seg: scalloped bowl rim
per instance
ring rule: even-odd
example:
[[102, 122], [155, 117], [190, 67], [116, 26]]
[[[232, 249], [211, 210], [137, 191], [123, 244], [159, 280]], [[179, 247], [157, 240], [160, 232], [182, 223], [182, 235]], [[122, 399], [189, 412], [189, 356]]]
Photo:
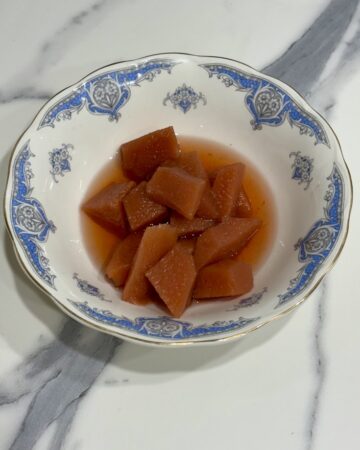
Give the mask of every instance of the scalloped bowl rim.
[[[96, 330], [119, 338], [152, 346], [171, 347], [181, 347], [193, 345], [220, 343], [232, 341], [248, 334], [275, 320], [280, 318], [292, 311], [310, 296], [333, 267], [337, 261], [342, 251], [348, 236], [353, 199], [353, 184], [349, 168], [347, 164], [337, 135], [326, 119], [319, 113], [290, 85], [274, 77], [269, 76], [245, 63], [234, 59], [220, 56], [202, 55], [180, 52], [165, 52], [152, 54], [137, 58], [120, 61], [105, 65], [90, 72], [79, 80], [60, 90], [48, 100], [44, 104], [34, 116], [30, 123], [19, 137], [13, 147], [8, 167], [7, 178], [3, 206], [6, 227], [12, 242], [17, 259], [24, 272], [35, 285], [50, 298], [67, 315], [82, 324]], [[309, 285], [308, 291], [303, 295], [299, 294], [297, 301], [284, 310], [267, 319], [263, 320], [244, 331], [240, 331], [221, 337], [213, 337], [206, 339], [199, 339], [176, 341], [159, 340], [150, 336], [146, 338], [126, 334], [120, 329], [108, 328], [106, 324], [99, 324], [74, 313], [43, 286], [37, 280], [25, 262], [12, 228], [6, 201], [10, 198], [11, 186], [10, 182], [12, 169], [19, 145], [24, 135], [29, 132], [40, 115], [46, 111], [50, 103], [66, 91], [73, 90], [92, 76], [104, 70], [113, 68], [119, 64], [130, 63], [139, 63], [155, 57], [172, 57], [184, 57], [197, 59], [210, 58], [232, 63], [238, 66], [246, 67], [262, 78], [272, 82], [302, 102], [306, 107], [306, 111], [318, 118], [327, 126], [335, 139], [337, 145], [336, 152], [345, 169], [344, 175], [348, 177], [349, 193], [348, 207], [344, 209], [343, 223], [344, 229], [341, 241], [339, 241], [337, 251], [330, 253], [329, 257], [321, 266], [321, 273], [317, 272]]]

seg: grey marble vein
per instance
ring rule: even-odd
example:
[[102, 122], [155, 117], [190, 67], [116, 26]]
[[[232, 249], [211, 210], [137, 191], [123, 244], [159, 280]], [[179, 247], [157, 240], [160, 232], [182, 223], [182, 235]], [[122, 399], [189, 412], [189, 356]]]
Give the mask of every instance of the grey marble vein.
[[33, 89], [20, 89], [10, 95], [8, 93], [4, 96], [0, 91], [0, 105], [5, 105], [11, 103], [15, 101], [24, 101], [31, 100], [46, 101], [50, 99], [53, 95], [52, 93], [46, 92], [37, 91]]
[[[14, 438], [11, 449], [31, 449], [52, 423], [56, 425], [50, 448], [54, 450], [60, 449], [72, 424], [79, 403], [86, 394], [111, 358], [121, 341], [85, 328], [68, 318], [58, 337], [48, 345], [39, 349], [31, 355], [18, 367], [0, 382], [0, 406], [4, 407], [8, 404], [21, 401], [23, 397], [31, 397], [31, 402], [25, 413], [20, 427]], [[301, 91], [309, 94], [326, 62], [343, 36], [358, 2], [352, 0], [346, 1], [333, 0], [305, 34], [288, 49], [285, 54], [265, 69], [266, 72], [292, 84]], [[308, 430], [307, 449], [312, 450], [326, 373], [325, 357], [322, 345], [322, 333], [326, 316], [324, 311], [325, 287], [318, 306], [316, 321], [316, 331], [314, 336], [316, 385], [308, 421]], [[82, 14], [74, 18], [63, 29], [65, 33], [74, 25], [83, 20], [87, 15]], [[55, 48], [49, 44], [44, 47], [44, 52], [51, 53]], [[357, 53], [358, 47], [354, 44], [348, 48], [354, 47]], [[327, 23], [329, 19], [332, 25], [330, 29]], [[0, 101], [7, 100], [0, 96]]]
[[[314, 344], [316, 357], [315, 368], [317, 376], [308, 422], [308, 440], [306, 450], [313, 450], [315, 447], [315, 439], [322, 398], [326, 380], [326, 364], [327, 360], [323, 346], [323, 333], [326, 316], [326, 310], [325, 305], [328, 281], [324, 280], [321, 286], [321, 294], [318, 302]], [[338, 86], [351, 74], [351, 66], [355, 63], [360, 63], [360, 20], [357, 25], [358, 29], [352, 39], [346, 43], [346, 49], [339, 60], [337, 64], [323, 82], [316, 86], [316, 90], [311, 95], [311, 100], [317, 107], [321, 109], [324, 115], [328, 118], [332, 110], [336, 103], [335, 99]]]
[[79, 30], [80, 26], [85, 25], [89, 28], [89, 19], [98, 21], [98, 13], [111, 3], [114, 3], [114, 0], [98, 0], [87, 8], [81, 11], [71, 18], [58, 30], [54, 33], [48, 41], [44, 43], [38, 56], [37, 61], [32, 65], [36, 66], [35, 74], [41, 72], [49, 65], [53, 62], [57, 62], [59, 57], [63, 55], [69, 45], [64, 46], [73, 40], [81, 30]]
[[69, 404], [60, 417], [62, 419], [58, 421], [58, 426], [57, 426], [51, 442], [51, 450], [60, 450], [63, 446], [65, 439], [67, 435], [70, 430], [73, 420], [74, 416], [75, 416], [80, 398]]
[[111, 12], [112, 8], [116, 2], [113, 0], [97, 0], [85, 9], [76, 14], [65, 22], [59, 29], [52, 34], [51, 38], [43, 44], [38, 53], [26, 67], [21, 67], [16, 75], [6, 82], [2, 83], [6, 87], [0, 88], [0, 104], [8, 103], [18, 98], [22, 98], [26, 100], [31, 98], [31, 93], [34, 89], [34, 84], [37, 77], [66, 54], [70, 44], [74, 42], [81, 34], [84, 27], [89, 27], [96, 24], [99, 19], [99, 14], [104, 13]]
[[316, 364], [316, 382], [312, 400], [310, 412], [308, 420], [308, 439], [306, 449], [311, 450], [314, 448], [314, 438], [317, 424], [322, 392], [323, 392], [326, 372], [326, 359], [323, 346], [323, 331], [325, 319], [325, 305], [327, 289], [327, 282], [323, 280], [320, 290], [320, 295], [317, 307], [317, 314], [315, 326], [314, 348], [316, 357], [315, 366]]
[[71, 319], [67, 319], [57, 339], [28, 357], [11, 375], [11, 379], [7, 377], [0, 386], [0, 405], [5, 405], [19, 401], [24, 396], [31, 395], [32, 399], [10, 449], [14, 450], [31, 449], [50, 425], [56, 421], [56, 427], [50, 449], [55, 450], [60, 449], [77, 409], [78, 404], [93, 384], [107, 363], [112, 357], [116, 348], [122, 342], [114, 338], [94, 331], [80, 325]]
[[326, 77], [317, 84], [315, 89], [311, 96], [311, 101], [314, 107], [315, 107], [322, 111], [328, 117], [336, 103], [336, 94], [346, 82], [346, 80], [360, 61], [360, 7], [358, 11], [357, 29], [352, 38], [345, 42], [345, 49], [334, 68]]
[[[356, 24], [358, 28], [352, 39], [346, 42], [346, 48], [338, 62], [322, 83], [317, 83], [326, 64], [334, 53], [345, 34], [359, 6], [359, 0], [332, 0], [327, 7], [300, 39], [293, 43], [285, 53], [273, 63], [263, 69], [268, 74], [287, 82], [313, 101], [323, 114], [328, 116], [336, 102], [335, 87], [349, 72], [349, 66], [355, 59], [360, 60], [360, 30], [359, 23]], [[312, 395], [307, 423], [306, 450], [314, 449], [315, 438], [323, 391], [326, 379], [326, 357], [323, 347], [323, 332], [325, 321], [326, 282], [322, 282], [321, 292], [316, 313], [314, 338], [315, 362], [315, 387]]]
[[[358, 56], [360, 48], [360, 28], [358, 28], [358, 29], [354, 37], [349, 41], [346, 44], [347, 47], [342, 59], [339, 64], [339, 66], [345, 61], [352, 61], [354, 57], [358, 58]], [[358, 25], [359, 26], [359, 22]]]
[[330, 56], [334, 51], [338, 45], [348, 26], [358, 5], [359, 0], [332, 0], [325, 9], [301, 37], [291, 45], [283, 55], [264, 69], [265, 72], [278, 78], [288, 83], [305, 95], [309, 94], [313, 85], [321, 74]]

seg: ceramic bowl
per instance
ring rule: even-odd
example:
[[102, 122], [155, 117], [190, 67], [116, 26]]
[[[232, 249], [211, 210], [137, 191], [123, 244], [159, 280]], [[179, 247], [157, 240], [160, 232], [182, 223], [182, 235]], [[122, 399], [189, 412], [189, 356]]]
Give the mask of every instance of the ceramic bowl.
[[[164, 345], [178, 345], [221, 342], [243, 336], [293, 309], [311, 294], [338, 257], [346, 238], [352, 199], [351, 179], [342, 155], [339, 142], [329, 124], [292, 88], [280, 81], [265, 75], [240, 62], [223, 58], [180, 54], [160, 54], [131, 61], [116, 63], [97, 70], [53, 97], [39, 112], [17, 143], [11, 159], [5, 199], [5, 218], [17, 255], [26, 273], [67, 314], [85, 325], [119, 337], [145, 343]], [[192, 305], [179, 320], [167, 316], [155, 305], [140, 307], [119, 300], [119, 292], [108, 283], [94, 266], [83, 244], [79, 207], [94, 176], [113, 157], [121, 143], [172, 124], [177, 134], [207, 138], [230, 146], [253, 164], [264, 177], [271, 188], [276, 206], [277, 224], [273, 245], [266, 260], [256, 272], [254, 290], [244, 298]]]

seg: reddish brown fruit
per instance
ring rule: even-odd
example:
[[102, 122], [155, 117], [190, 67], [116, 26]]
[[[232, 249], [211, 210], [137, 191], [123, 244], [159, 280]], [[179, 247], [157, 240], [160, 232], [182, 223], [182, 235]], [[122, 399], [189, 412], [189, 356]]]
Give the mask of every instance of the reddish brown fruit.
[[105, 269], [105, 274], [112, 282], [117, 288], [124, 285], [130, 269], [132, 261], [139, 246], [141, 240], [142, 234], [140, 233], [132, 233], [123, 240], [119, 242], [114, 251]]
[[196, 271], [193, 256], [181, 246], [178, 243], [174, 248], [167, 253], [163, 258], [146, 273], [146, 276], [174, 317], [180, 317], [191, 300], [191, 295], [196, 277]]
[[206, 185], [206, 181], [192, 176], [183, 170], [176, 167], [172, 168], [166, 167], [159, 167], [147, 185], [147, 192], [150, 197], [157, 202], [173, 209], [191, 221], [194, 216], [199, 204]]
[[168, 160], [177, 158], [179, 153], [179, 147], [173, 127], [168, 127], [151, 133], [121, 145], [120, 149], [121, 153], [122, 167], [125, 174], [130, 178], [139, 181], [146, 179], [150, 176], [159, 165]]
[[253, 212], [251, 204], [249, 199], [243, 187], [241, 187], [239, 192], [236, 209], [236, 214], [234, 214], [238, 217], [251, 217]]
[[195, 250], [196, 242], [197, 238], [194, 238], [190, 239], [181, 239], [176, 243], [191, 254], [193, 254]]
[[177, 237], [176, 230], [169, 225], [157, 225], [146, 229], [142, 238], [137, 252], [134, 258], [132, 266], [124, 288], [122, 298], [126, 301], [136, 304], [147, 304], [151, 299], [151, 286], [144, 274], [153, 266], [175, 245]]
[[208, 176], [209, 178], [210, 183], [213, 184], [219, 172], [220, 172], [225, 168], [231, 168], [234, 166], [242, 166], [244, 172], [246, 166], [242, 163], [237, 162], [235, 163], [228, 164], [224, 165], [221, 165], [210, 172]]
[[210, 299], [214, 298], [240, 296], [250, 291], [253, 287], [253, 276], [251, 266], [239, 260], [226, 259], [213, 264], [212, 264], [201, 269], [198, 274], [194, 290], [193, 297], [197, 299]]
[[168, 166], [176, 166], [182, 169], [191, 175], [195, 177], [207, 180], [208, 178], [207, 174], [199, 155], [197, 151], [190, 152], [180, 153], [180, 156], [175, 160], [168, 162]]
[[214, 194], [212, 190], [207, 183], [202, 197], [198, 208], [195, 216], [207, 219], [215, 219], [213, 220], [219, 219], [219, 212]]
[[177, 231], [179, 236], [184, 237], [189, 237], [201, 234], [205, 230], [216, 224], [215, 220], [208, 219], [196, 218], [189, 220], [185, 218], [177, 213], [173, 213], [170, 219], [170, 224], [175, 227]]
[[228, 165], [218, 169], [213, 186], [213, 191], [220, 216], [221, 218], [233, 215], [235, 212], [239, 193], [243, 177], [245, 166], [241, 163], [234, 164]]
[[192, 152], [181, 153], [178, 159], [179, 163], [179, 167], [181, 168], [191, 175], [195, 177], [203, 179], [208, 180], [207, 173], [201, 160], [198, 152], [194, 151]]
[[228, 218], [223, 222], [203, 232], [197, 241], [194, 256], [197, 270], [209, 264], [236, 254], [248, 241], [259, 228], [261, 224], [260, 220], [256, 218]]
[[102, 226], [117, 234], [121, 237], [125, 236], [127, 232], [126, 218], [123, 206], [123, 200], [126, 195], [135, 185], [135, 182], [128, 182], [126, 183], [112, 183], [103, 189], [84, 204], [82, 208], [90, 217]]
[[144, 181], [137, 186], [125, 197], [123, 202], [128, 221], [131, 229], [135, 231], [145, 227], [151, 224], [157, 224], [163, 221], [167, 216], [167, 208], [153, 201], [146, 192], [146, 182]]

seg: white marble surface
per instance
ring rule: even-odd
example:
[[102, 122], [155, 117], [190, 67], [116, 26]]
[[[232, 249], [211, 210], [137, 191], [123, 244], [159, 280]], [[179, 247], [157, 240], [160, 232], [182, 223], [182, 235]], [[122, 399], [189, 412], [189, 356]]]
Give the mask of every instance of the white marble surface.
[[307, 96], [310, 102], [327, 116], [339, 136], [353, 177], [355, 198], [349, 239], [338, 263], [322, 285], [306, 303], [293, 314], [254, 333], [234, 344], [216, 347], [170, 350], [150, 349], [119, 341], [86, 329], [65, 317], [23, 275], [16, 261], [2, 219], [0, 250], [0, 449], [124, 449], [129, 450], [145, 448], [157, 450], [239, 448], [251, 450], [306, 450], [359, 449], [360, 356], [359, 343], [360, 288], [358, 270], [360, 211], [359, 195], [360, 157], [358, 139], [358, 112], [360, 72], [360, 0], [272, 0], [235, 1], [113, 0], [44, 1], [3, 0], [0, 5], [0, 179], [3, 192], [11, 147], [34, 114], [48, 97], [97, 67], [115, 61], [166, 51], [178, 51], [225, 56], [242, 60], [288, 82]]

